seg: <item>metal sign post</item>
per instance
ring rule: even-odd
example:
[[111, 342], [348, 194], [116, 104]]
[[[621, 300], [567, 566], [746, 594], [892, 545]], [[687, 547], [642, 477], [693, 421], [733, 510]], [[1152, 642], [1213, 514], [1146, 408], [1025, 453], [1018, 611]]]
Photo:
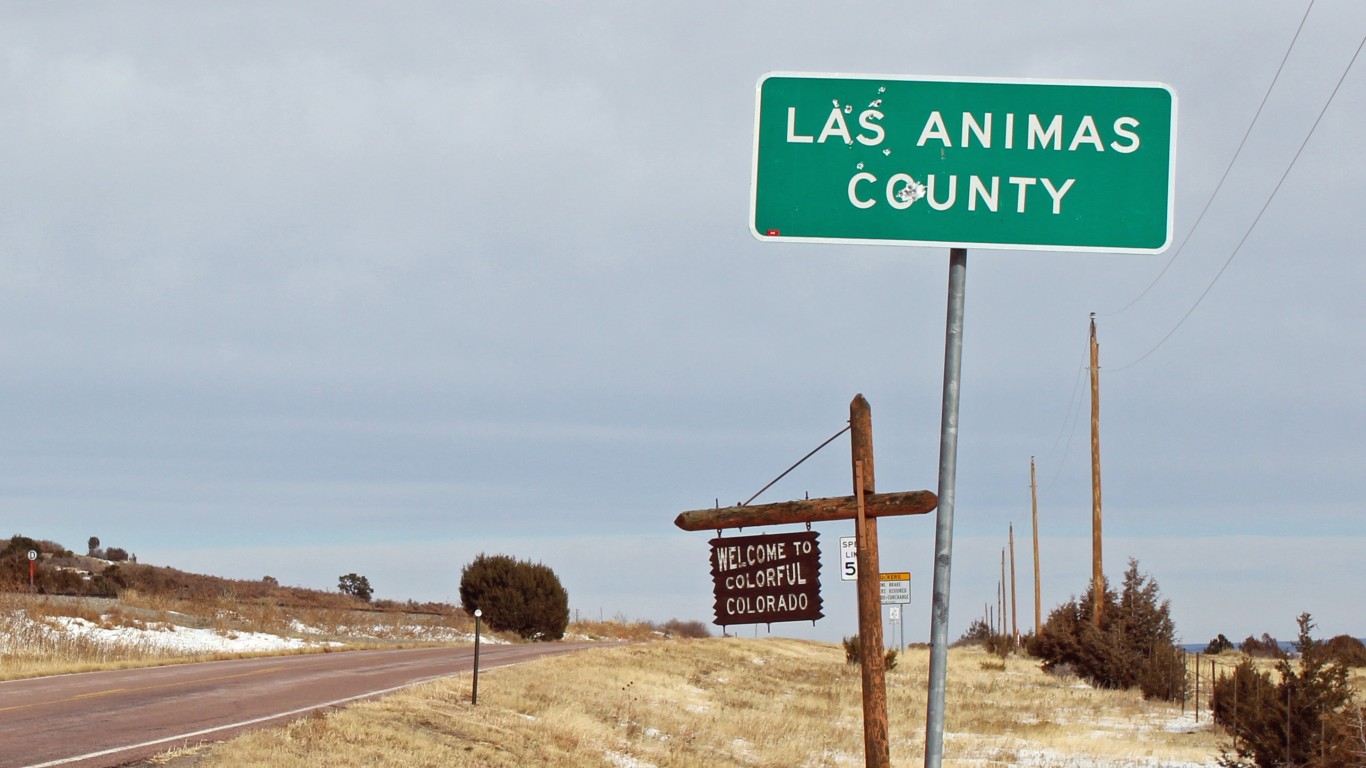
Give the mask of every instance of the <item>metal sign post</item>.
[[950, 250], [950, 259], [943, 390], [934, 574], [933, 583], [930, 667], [929, 671], [925, 761], [926, 768], [939, 768], [942, 762], [948, 639], [948, 628], [959, 409], [967, 250], [960, 248]]
[[474, 612], [475, 622], [475, 639], [473, 669], [472, 688], [472, 696], [471, 700], [472, 706], [477, 706], [480, 643], [482, 610], [477, 608]]

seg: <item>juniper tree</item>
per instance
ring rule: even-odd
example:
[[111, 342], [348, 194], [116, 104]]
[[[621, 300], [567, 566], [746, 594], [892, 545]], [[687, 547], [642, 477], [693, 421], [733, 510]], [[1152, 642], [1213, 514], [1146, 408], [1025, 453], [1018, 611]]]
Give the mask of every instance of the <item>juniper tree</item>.
[[1211, 704], [1215, 721], [1227, 729], [1233, 741], [1220, 758], [1220, 764], [1232, 768], [1271, 768], [1284, 765], [1303, 766], [1310, 768], [1360, 768], [1362, 758], [1359, 727], [1360, 709], [1355, 700], [1348, 667], [1337, 662], [1324, 642], [1312, 639], [1313, 624], [1309, 613], [1298, 616], [1298, 663], [1284, 656], [1276, 663], [1277, 677], [1258, 669], [1250, 658], [1238, 664], [1232, 675], [1215, 682]]
[[1080, 600], [1075, 598], [1055, 608], [1038, 637], [1030, 646], [1031, 653], [1041, 658], [1045, 670], [1064, 669], [1072, 671], [1100, 688], [1139, 688], [1145, 697], [1175, 700], [1185, 695], [1186, 679], [1182, 650], [1175, 645], [1175, 628], [1171, 618], [1169, 601], [1161, 599], [1159, 587], [1155, 580], [1140, 572], [1137, 560], [1130, 558], [1120, 593], [1104, 588], [1101, 626], [1097, 628], [1093, 619], [1092, 587]]
[[373, 595], [373, 590], [367, 578], [352, 572], [339, 577], [338, 590], [344, 594], [356, 597], [369, 603]]
[[525, 639], [554, 640], [561, 639], [568, 624], [568, 595], [553, 570], [543, 564], [520, 561], [505, 555], [487, 555], [482, 553], [463, 569], [459, 589], [462, 605], [468, 613], [480, 608], [487, 625], [494, 630], [514, 632]]

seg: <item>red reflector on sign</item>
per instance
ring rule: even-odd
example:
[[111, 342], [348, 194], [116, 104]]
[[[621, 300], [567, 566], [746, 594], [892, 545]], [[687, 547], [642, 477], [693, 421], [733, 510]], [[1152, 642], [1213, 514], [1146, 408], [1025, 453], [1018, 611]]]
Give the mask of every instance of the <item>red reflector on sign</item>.
[[765, 234], [768, 236], [780, 236], [780, 231], [777, 229], [768, 229]]

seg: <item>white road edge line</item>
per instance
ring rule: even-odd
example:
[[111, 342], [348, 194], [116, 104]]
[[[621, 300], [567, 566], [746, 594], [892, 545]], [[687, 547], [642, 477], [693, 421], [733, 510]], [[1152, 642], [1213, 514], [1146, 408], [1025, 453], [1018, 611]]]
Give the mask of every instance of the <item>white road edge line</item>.
[[385, 695], [440, 678], [444, 675], [419, 680], [400, 686], [335, 700], [289, 711], [150, 741], [108, 749], [83, 755], [30, 765], [22, 768], [48, 768], [115, 754], [126, 751], [182, 740], [187, 740], [224, 730], [253, 725], [365, 699]]

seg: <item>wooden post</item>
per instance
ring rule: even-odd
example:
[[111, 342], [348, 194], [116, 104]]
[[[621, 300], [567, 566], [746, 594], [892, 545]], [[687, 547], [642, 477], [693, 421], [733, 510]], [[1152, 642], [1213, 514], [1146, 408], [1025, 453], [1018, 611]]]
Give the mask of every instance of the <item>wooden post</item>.
[[1096, 336], [1095, 316], [1092, 312], [1090, 322], [1091, 419], [1092, 478], [1093, 494], [1093, 622], [1096, 629], [1101, 627], [1105, 591], [1102, 561], [1102, 504], [1099, 437], [1099, 377], [1098, 344]]
[[857, 596], [861, 658], [865, 750], [866, 768], [890, 768], [890, 756], [883, 648], [881, 599], [880, 591], [877, 518], [864, 515], [864, 494], [875, 493], [875, 480], [870, 405], [860, 393], [850, 404], [850, 419], [854, 491], [859, 510], [856, 526], [856, 540], [858, 563]]
[[1015, 552], [1013, 534], [1013, 522], [1009, 528], [1010, 570], [1011, 623], [1012, 633], [1014, 642], [1018, 642], [1019, 638], [1016, 581]]
[[1033, 530], [1034, 584], [1034, 599], [1035, 637], [1040, 636], [1042, 632], [1041, 621], [1041, 590], [1039, 552], [1039, 540], [1037, 494], [1035, 466], [1034, 458], [1031, 456], [1031, 499]]
[[[920, 491], [877, 494], [875, 488], [870, 406], [860, 394], [850, 404], [851, 456], [854, 496], [688, 511], [678, 515], [674, 525], [684, 530], [695, 531], [766, 525], [795, 524], [846, 519], [855, 521], [858, 570], [857, 589], [865, 729], [866, 764], [870, 768], [890, 768], [877, 524], [877, 517], [922, 514], [937, 508], [937, 493]], [[927, 734], [936, 733], [942, 738], [942, 728], [934, 729], [932, 716], [927, 719]], [[935, 679], [932, 649], [931, 681]], [[936, 586], [940, 577], [936, 567]], [[941, 603], [936, 593], [936, 606]], [[938, 708], [942, 711], [942, 696]]]

